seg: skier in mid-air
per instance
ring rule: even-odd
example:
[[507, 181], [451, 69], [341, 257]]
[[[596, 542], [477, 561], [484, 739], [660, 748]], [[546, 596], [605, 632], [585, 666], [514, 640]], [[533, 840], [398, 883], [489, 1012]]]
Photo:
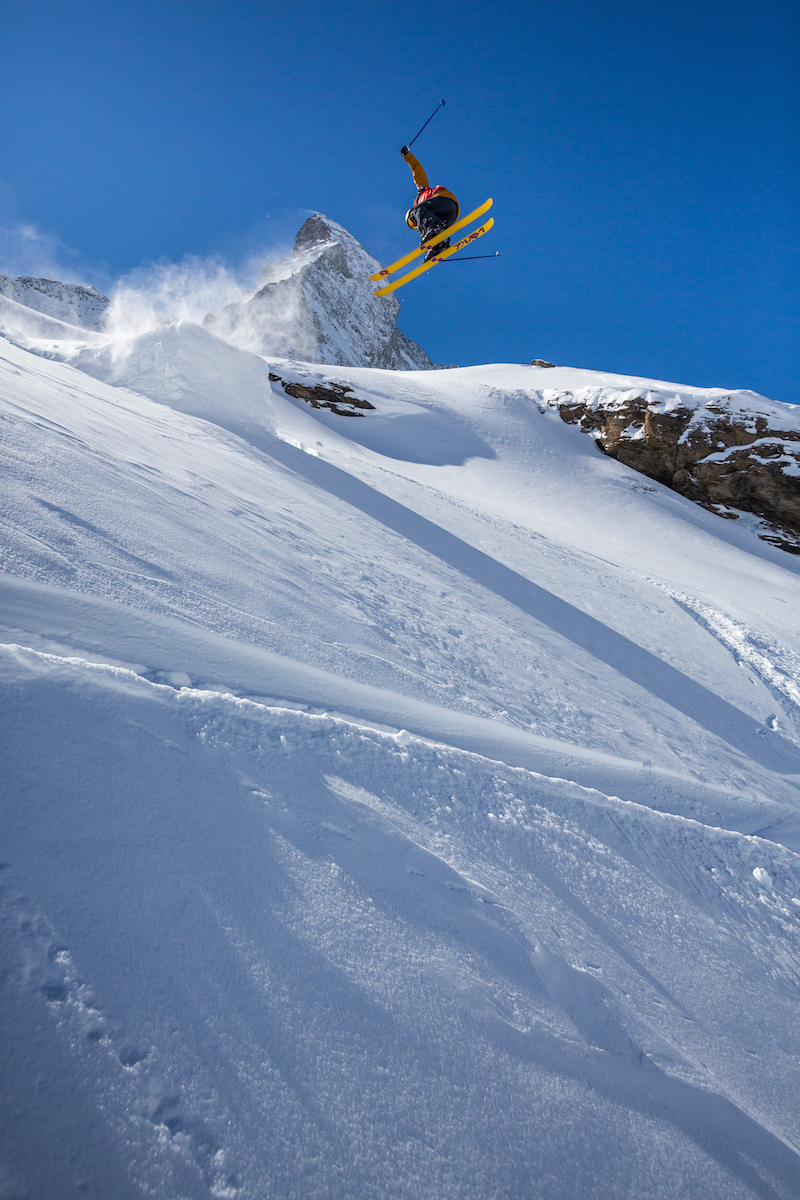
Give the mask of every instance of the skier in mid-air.
[[[402, 146], [401, 154], [410, 167], [418, 192], [414, 206], [406, 214], [406, 224], [420, 233], [420, 245], [424, 246], [429, 239], [449, 227], [458, 220], [459, 206], [457, 198], [440, 184], [431, 188], [426, 173], [417, 159], [409, 150], [408, 146]], [[428, 261], [450, 247], [450, 237], [439, 242], [428, 250], [423, 261]]]

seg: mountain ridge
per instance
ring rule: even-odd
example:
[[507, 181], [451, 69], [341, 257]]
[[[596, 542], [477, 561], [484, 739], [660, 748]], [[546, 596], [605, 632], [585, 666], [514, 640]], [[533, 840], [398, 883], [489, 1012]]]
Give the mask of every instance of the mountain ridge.
[[110, 300], [91, 285], [66, 283], [46, 277], [37, 278], [25, 276], [15, 277], [0, 275], [0, 294], [24, 306], [71, 325], [97, 331], [102, 329]]

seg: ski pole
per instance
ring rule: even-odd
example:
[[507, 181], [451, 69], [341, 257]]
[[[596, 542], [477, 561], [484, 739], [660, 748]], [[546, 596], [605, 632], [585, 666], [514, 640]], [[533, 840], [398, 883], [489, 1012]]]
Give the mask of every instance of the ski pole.
[[484, 258], [492, 258], [501, 257], [500, 252], [497, 252], [493, 255], [471, 256], [462, 256], [455, 258], [447, 258], [439, 260], [446, 263], [446, 262], [469, 261]]
[[437, 107], [412, 140], [407, 144], [407, 148], [410, 148], [430, 121], [431, 121], [441, 107], [445, 106], [445, 101], [443, 98]]

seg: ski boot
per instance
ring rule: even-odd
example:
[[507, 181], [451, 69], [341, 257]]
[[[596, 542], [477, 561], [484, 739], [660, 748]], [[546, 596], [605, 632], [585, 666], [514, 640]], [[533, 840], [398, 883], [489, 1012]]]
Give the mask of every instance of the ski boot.
[[424, 257], [423, 262], [427, 262], [437, 256], [442, 252], [446, 250], [450, 247], [450, 238], [447, 238], [433, 246], [428, 250]]

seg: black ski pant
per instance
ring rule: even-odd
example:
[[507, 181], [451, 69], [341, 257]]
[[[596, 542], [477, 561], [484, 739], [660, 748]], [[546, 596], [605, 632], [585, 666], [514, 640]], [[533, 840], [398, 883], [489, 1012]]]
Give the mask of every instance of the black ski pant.
[[422, 242], [454, 223], [458, 214], [458, 207], [455, 201], [445, 196], [436, 196], [424, 201], [414, 209], [417, 222], [417, 226]]

